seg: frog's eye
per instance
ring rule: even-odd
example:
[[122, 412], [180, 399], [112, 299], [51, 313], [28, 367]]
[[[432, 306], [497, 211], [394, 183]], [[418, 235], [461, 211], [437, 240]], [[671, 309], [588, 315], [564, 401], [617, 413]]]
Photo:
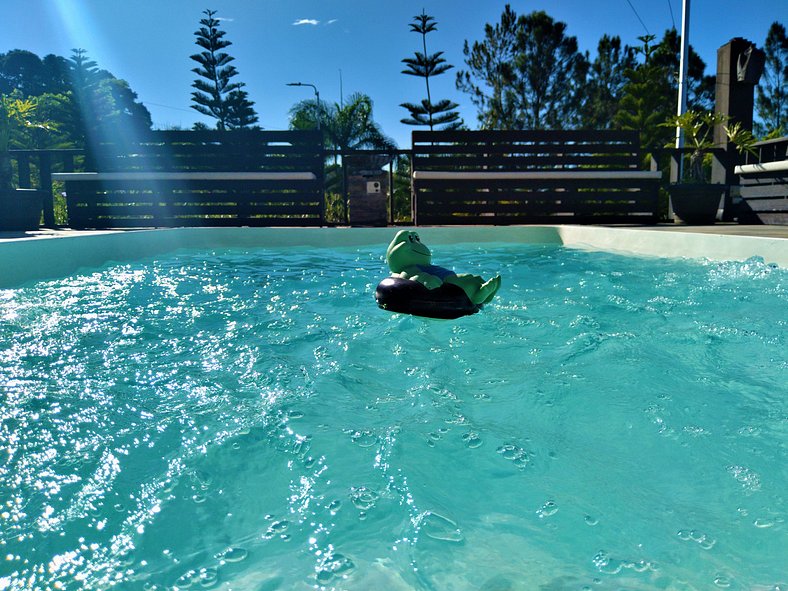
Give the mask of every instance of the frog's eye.
[[411, 242], [415, 242], [413, 241], [417, 240], [419, 239], [412, 234], [410, 234], [408, 236], [408, 240]]

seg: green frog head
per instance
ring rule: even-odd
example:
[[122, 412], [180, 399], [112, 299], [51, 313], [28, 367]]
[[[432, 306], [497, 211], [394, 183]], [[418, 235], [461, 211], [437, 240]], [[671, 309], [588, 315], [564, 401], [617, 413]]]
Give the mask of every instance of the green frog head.
[[386, 258], [390, 268], [393, 273], [397, 273], [402, 272], [405, 268], [417, 265], [427, 266], [431, 264], [431, 253], [429, 249], [426, 245], [422, 244], [418, 235], [415, 231], [402, 230], [398, 232], [388, 247], [386, 254]]

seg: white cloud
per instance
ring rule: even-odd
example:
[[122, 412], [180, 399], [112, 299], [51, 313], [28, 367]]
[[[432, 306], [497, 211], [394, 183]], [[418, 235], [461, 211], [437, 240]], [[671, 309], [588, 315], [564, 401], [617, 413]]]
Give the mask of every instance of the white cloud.
[[232, 18], [222, 17], [216, 17], [215, 16], [216, 20], [221, 21], [232, 22], [236, 19]]
[[338, 19], [330, 19], [324, 24], [329, 25], [330, 25], [338, 21]]
[[294, 22], [293, 23], [294, 26], [307, 25], [318, 25], [319, 21], [315, 19], [299, 19]]

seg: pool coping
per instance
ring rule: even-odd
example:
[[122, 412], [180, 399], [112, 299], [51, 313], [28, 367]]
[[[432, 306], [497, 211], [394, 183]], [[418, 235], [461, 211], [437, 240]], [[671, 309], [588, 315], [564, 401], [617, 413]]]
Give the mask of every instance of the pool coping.
[[[0, 288], [14, 287], [30, 281], [57, 278], [113, 262], [125, 262], [172, 252], [182, 248], [263, 247], [267, 246], [331, 248], [336, 246], [357, 247], [379, 244], [382, 252], [399, 227], [359, 228], [306, 228], [284, 227], [238, 228], [183, 228], [80, 232], [76, 231], [57, 232], [14, 238], [0, 238]], [[788, 269], [788, 238], [776, 236], [756, 236], [725, 233], [722, 226], [718, 233], [706, 228], [699, 230], [646, 227], [642, 228], [564, 225], [537, 226], [422, 226], [415, 228], [428, 244], [507, 242], [529, 244], [537, 243], [562, 245], [566, 247], [648, 257], [705, 259], [714, 261], [743, 260], [758, 256], [768, 263]]]

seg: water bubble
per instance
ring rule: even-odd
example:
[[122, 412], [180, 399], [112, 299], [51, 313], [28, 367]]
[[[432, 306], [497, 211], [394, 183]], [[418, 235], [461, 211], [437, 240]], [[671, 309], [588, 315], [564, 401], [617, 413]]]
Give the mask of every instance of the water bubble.
[[682, 529], [677, 534], [680, 539], [684, 541], [692, 541], [698, 544], [702, 548], [706, 550], [713, 548], [716, 543], [716, 539], [709, 535], [699, 530], [693, 529], [692, 530]]
[[621, 561], [612, 558], [604, 551], [600, 551], [594, 556], [593, 561], [594, 564], [599, 571], [605, 574], [618, 574], [622, 569]]
[[285, 531], [289, 526], [289, 521], [285, 520], [276, 521], [271, 524], [269, 529], [275, 532], [280, 533]]
[[650, 567], [650, 563], [644, 560], [637, 560], [639, 561], [632, 562], [626, 565], [625, 566], [639, 573], [647, 571]]
[[754, 492], [760, 490], [761, 486], [760, 478], [758, 474], [746, 466], [728, 466], [727, 469], [728, 473], [732, 475], [734, 479], [740, 483], [744, 489], [750, 492]]
[[331, 515], [335, 515], [337, 513], [341, 506], [341, 501], [339, 500], [333, 500], [327, 507], [327, 508], [331, 514]]
[[192, 496], [192, 499], [194, 503], [199, 504], [204, 503], [207, 499], [208, 498], [204, 495], [200, 494], [196, 494]]
[[549, 500], [543, 504], [541, 508], [536, 511], [536, 513], [540, 518], [544, 518], [549, 517], [553, 515], [558, 512], [558, 506], [553, 500]]
[[199, 579], [200, 585], [204, 588], [208, 588], [212, 587], [218, 583], [219, 577], [218, 573], [218, 569], [211, 567], [201, 568], [199, 572]]
[[524, 469], [530, 462], [530, 457], [528, 453], [520, 447], [516, 445], [508, 443], [505, 443], [497, 448], [497, 453], [501, 454], [503, 458], [513, 463], [517, 468]]
[[284, 533], [290, 525], [289, 521], [285, 520], [279, 520], [277, 521], [273, 521], [269, 526], [266, 532], [262, 535], [262, 539], [269, 540], [273, 538], [278, 535], [280, 538], [284, 538]]
[[519, 450], [516, 445], [509, 444], [505, 445], [501, 446], [496, 450], [507, 460], [512, 460], [516, 457]]
[[590, 515], [585, 515], [584, 520], [586, 524], [590, 526], [594, 526], [598, 524], [598, 520], [594, 517]]
[[240, 562], [247, 558], [249, 552], [245, 549], [240, 547], [231, 547], [226, 550], [218, 555], [217, 558], [222, 561], [232, 563]]
[[369, 430], [364, 430], [362, 431], [354, 431], [351, 435], [351, 441], [355, 443], [361, 447], [371, 447], [377, 444], [379, 440], [376, 434]]
[[463, 535], [456, 522], [447, 517], [431, 511], [427, 511], [421, 517], [420, 522], [422, 531], [429, 537], [437, 540], [458, 543], [463, 541]]
[[379, 497], [378, 493], [364, 486], [352, 487], [350, 497], [352, 503], [357, 509], [365, 511], [373, 507], [376, 503]]
[[465, 442], [466, 447], [473, 449], [477, 448], [481, 446], [483, 442], [478, 433], [472, 432], [464, 433], [462, 437]]
[[179, 589], [187, 589], [191, 588], [193, 584], [199, 583], [199, 576], [198, 572], [192, 569], [183, 574], [176, 580], [175, 585]]
[[355, 566], [353, 562], [347, 557], [338, 553], [333, 553], [324, 557], [317, 567], [316, 572], [316, 577], [319, 583], [324, 584], [329, 583], [334, 577], [346, 578], [348, 574]]
[[774, 526], [774, 521], [767, 519], [761, 518], [757, 518], [753, 523], [754, 526], [758, 528], [770, 528]]
[[302, 439], [298, 439], [293, 445], [293, 452], [297, 455], [301, 455], [305, 456], [311, 448], [311, 438], [312, 437], [308, 436]]
[[211, 485], [213, 481], [213, 477], [207, 472], [200, 470], [195, 470], [192, 475], [192, 479], [195, 485], [203, 490], [207, 490]]
[[700, 547], [706, 550], [710, 550], [716, 544], [716, 540], [713, 538], [704, 534], [700, 539], [696, 540]]
[[715, 576], [714, 583], [717, 586], [721, 588], [727, 588], [731, 586], [731, 581], [728, 577], [724, 575], [719, 574]]

